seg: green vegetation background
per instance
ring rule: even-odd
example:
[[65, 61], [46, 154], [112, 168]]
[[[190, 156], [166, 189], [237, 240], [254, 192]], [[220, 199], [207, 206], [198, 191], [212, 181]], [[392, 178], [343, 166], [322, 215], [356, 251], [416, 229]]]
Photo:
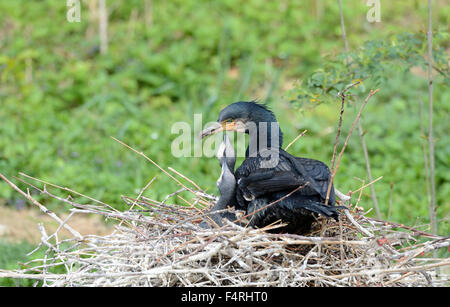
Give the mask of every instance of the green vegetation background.
[[[67, 4], [60, 0], [36, 1], [0, 1], [0, 171], [10, 178], [21, 172], [83, 193], [122, 209], [126, 208], [120, 195], [136, 196], [141, 188], [154, 176], [159, 176], [145, 195], [158, 200], [177, 189], [176, 183], [142, 158], [112, 140], [113, 136], [143, 152], [164, 168], [172, 167], [190, 178], [209, 192], [217, 193], [215, 182], [220, 172], [216, 158], [174, 158], [171, 153], [171, 142], [179, 135], [171, 133], [171, 126], [178, 121], [193, 123], [193, 113], [203, 113], [203, 123], [215, 120], [220, 109], [233, 101], [257, 99], [268, 103], [275, 113], [285, 134], [285, 146], [305, 128], [309, 131], [288, 150], [295, 155], [318, 159], [328, 163], [331, 159], [340, 105], [339, 100], [307, 107], [289, 103], [291, 90], [315, 70], [344, 50], [337, 1], [269, 1], [125, 0], [107, 1], [109, 14], [107, 55], [99, 54], [98, 23], [90, 18], [89, 1], [81, 1], [81, 23], [70, 23], [66, 20]], [[365, 140], [368, 146], [374, 178], [384, 176], [375, 186], [383, 218], [410, 225], [428, 224], [428, 212], [423, 153], [418, 108], [418, 89], [422, 94], [426, 119], [427, 93], [426, 72], [404, 73], [388, 70], [380, 91], [369, 103], [364, 113]], [[427, 1], [381, 1], [381, 23], [367, 23], [365, 1], [344, 1], [344, 14], [350, 48], [356, 51], [366, 40], [387, 39], [404, 32], [423, 33], [427, 29]], [[450, 95], [448, 84], [436, 84], [434, 89], [437, 187], [439, 230], [442, 235], [448, 235], [449, 229], [447, 222], [450, 196], [450, 151], [448, 118]], [[340, 166], [335, 182], [340, 191], [356, 190], [367, 177], [363, 153], [356, 130]], [[433, 28], [444, 31], [449, 23], [450, 10], [447, 1], [434, 1]], [[21, 197], [0, 181], [0, 205], [18, 205]], [[346, 137], [359, 105], [351, 104], [346, 109], [343, 132]], [[373, 205], [367, 188], [360, 204], [367, 210]], [[40, 199], [54, 211], [63, 206], [47, 199]], [[18, 253], [11, 253], [0, 265], [17, 261]], [[358, 93], [362, 96], [369, 91], [368, 84]], [[173, 198], [172, 202], [183, 203], [180, 199]], [[9, 250], [0, 245], [1, 253]]]

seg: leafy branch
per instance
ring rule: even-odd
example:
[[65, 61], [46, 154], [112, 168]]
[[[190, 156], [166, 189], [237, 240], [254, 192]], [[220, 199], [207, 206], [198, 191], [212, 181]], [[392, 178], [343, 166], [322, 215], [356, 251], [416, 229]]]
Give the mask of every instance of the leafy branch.
[[[332, 57], [325, 58], [322, 66], [309, 75], [298, 87], [291, 91], [290, 102], [299, 106], [330, 101], [350, 83], [361, 82], [353, 90], [360, 88], [361, 92], [365, 92], [365, 83], [374, 83], [371, 85], [377, 87], [388, 81], [389, 75], [387, 71], [394, 68], [404, 73], [409, 72], [412, 67], [420, 66], [425, 72], [429, 61], [425, 56], [427, 48], [426, 33], [404, 33], [385, 39], [367, 41], [358, 49], [348, 52], [344, 52]], [[434, 63], [432, 67], [438, 74], [435, 82], [450, 84], [450, 73], [448, 57], [445, 49], [450, 37], [448, 32], [439, 32], [434, 35], [433, 46], [433, 59]]]

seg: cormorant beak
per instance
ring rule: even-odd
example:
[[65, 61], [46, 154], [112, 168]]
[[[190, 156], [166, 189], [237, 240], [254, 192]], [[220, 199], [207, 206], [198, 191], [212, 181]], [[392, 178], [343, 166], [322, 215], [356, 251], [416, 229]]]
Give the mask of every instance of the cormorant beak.
[[202, 131], [201, 132], [200, 136], [202, 139], [210, 135], [215, 134], [222, 131], [238, 131], [238, 126], [235, 121], [223, 121], [225, 122], [217, 123], [219, 122], [215, 123], [211, 127], [207, 128]]

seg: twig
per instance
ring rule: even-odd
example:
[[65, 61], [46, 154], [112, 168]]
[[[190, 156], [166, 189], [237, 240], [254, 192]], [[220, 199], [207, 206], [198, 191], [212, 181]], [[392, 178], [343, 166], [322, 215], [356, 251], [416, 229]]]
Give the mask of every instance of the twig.
[[[425, 176], [426, 183], [427, 199], [427, 205], [428, 203], [430, 221], [431, 223], [432, 196], [431, 198], [430, 176], [429, 164], [427, 150], [426, 141], [424, 140], [422, 141], [424, 158]], [[426, 135], [424, 126], [423, 111], [423, 104], [420, 89], [418, 89], [419, 114], [420, 126], [421, 132], [421, 136], [425, 137]]]
[[360, 224], [356, 222], [356, 221], [350, 213], [348, 209], [345, 209], [344, 212], [346, 216], [353, 225], [362, 233], [368, 236], [369, 237], [374, 237], [374, 234], [369, 231], [361, 226]]
[[83, 238], [80, 233], [73, 229], [64, 221], [59, 218], [56, 214], [49, 210], [44, 206], [37, 201], [28, 193], [23, 192], [22, 190], [18, 188], [15, 184], [8, 180], [5, 176], [0, 173], [0, 178], [2, 179], [15, 190], [21, 194], [25, 197], [33, 204], [39, 207], [40, 210], [48, 215], [58, 222], [61, 225], [76, 237], [81, 240]]
[[332, 158], [331, 163], [330, 184], [328, 188], [327, 193], [325, 204], [328, 204], [329, 196], [329, 194], [331, 190], [331, 176], [334, 170], [335, 166], [335, 162], [339, 140], [339, 136], [340, 137], [344, 111], [345, 103], [346, 92], [352, 87], [360, 83], [360, 81], [357, 81], [357, 82], [350, 84], [345, 87], [343, 91], [338, 93], [338, 97], [341, 97], [341, 108], [339, 118], [338, 127], [337, 131], [334, 145]]
[[338, 190], [339, 189], [335, 188], [335, 193], [336, 195], [341, 201], [346, 202], [350, 200], [351, 198], [351, 196], [346, 195]]
[[[348, 43], [346, 35], [344, 19], [342, 5], [341, 0], [338, 0], [340, 16], [341, 27], [343, 40], [344, 40], [344, 45], [345, 51], [348, 55], [349, 49]], [[349, 61], [347, 57], [346, 58], [347, 67], [349, 65]]]
[[175, 173], [189, 182], [197, 189], [200, 191], [202, 191], [202, 190], [194, 181], [190, 179], [186, 176], [177, 171], [171, 167], [168, 167], [169, 170]]
[[[142, 188], [139, 194], [135, 200], [134, 201], [132, 205], [131, 203], [130, 210], [134, 209], [133, 208], [137, 203], [140, 199], [142, 195], [145, 191], [154, 181], [157, 177], [158, 176], [154, 176], [146, 185], [144, 188]], [[124, 221], [125, 220], [121, 220], [119, 224], [120, 227]]]
[[436, 189], [435, 166], [434, 141], [433, 134], [433, 87], [432, 64], [433, 59], [432, 52], [432, 1], [428, 0], [428, 29], [427, 33], [428, 51], [428, 82], [429, 104], [429, 129], [428, 134], [429, 156], [430, 169], [431, 189], [431, 205], [429, 209], [430, 222], [433, 234], [437, 234], [436, 211]]
[[287, 151], [292, 144], [293, 144], [308, 131], [306, 130], [305, 130], [302, 132], [288, 144], [284, 150]]
[[372, 185], [376, 182], [383, 178], [383, 176], [381, 176], [376, 179], [372, 181], [367, 184], [364, 184], [359, 188], [354, 191], [351, 192], [354, 193], [361, 191], [359, 190], [362, 190], [368, 186]]
[[[338, 0], [340, 17], [341, 27], [344, 44], [345, 51], [347, 55], [346, 60], [347, 69], [350, 70], [349, 64], [350, 64], [348, 55], [349, 51], [349, 47], [346, 34], [344, 19], [343, 10], [341, 0]], [[368, 152], [367, 147], [364, 140], [364, 136], [361, 122], [361, 118], [358, 122], [358, 128], [365, 159], [367, 172], [368, 172], [369, 181], [373, 180], [372, 178], [370, 165]], [[371, 195], [374, 205], [376, 212], [378, 218], [381, 218], [381, 215], [376, 196], [374, 186], [371, 186]], [[332, 164], [334, 168], [334, 160]]]
[[[130, 146], [119, 140], [111, 136], [111, 138], [120, 144], [136, 153], [152, 163], [154, 165], [162, 171], [177, 183], [188, 191], [201, 198], [202, 198], [198, 193], [187, 187], [177, 179], [151, 159], [142, 152], [140, 152], [136, 150]], [[205, 201], [207, 200], [202, 199]]]
[[[19, 172], [19, 176], [20, 175], [33, 180], [45, 184], [43, 185], [51, 186], [70, 193], [81, 196], [85, 198], [100, 204], [112, 210], [118, 211], [117, 210], [117, 209], [102, 201], [96, 199], [84, 194], [80, 193], [69, 188], [60, 186], [40, 179], [31, 176], [21, 172]], [[34, 186], [20, 178], [15, 178], [29, 185], [34, 187]]]
[[325, 204], [326, 206], [328, 203], [329, 197], [333, 181], [339, 167], [339, 164], [346, 147], [348, 144], [349, 140], [356, 125], [356, 124], [359, 120], [362, 112], [369, 99], [379, 91], [379, 89], [375, 89], [377, 90], [371, 90], [369, 94], [366, 98], [362, 104], [349, 132], [342, 148], [337, 159], [336, 166], [337, 167], [333, 168], [329, 184], [328, 186], [326, 199]]
[[[370, 163], [369, 156], [366, 144], [364, 138], [364, 132], [362, 127], [361, 118], [358, 122], [358, 126], [359, 134], [364, 155], [366, 166], [367, 174], [370, 182], [374, 181], [373, 180]], [[378, 203], [374, 187], [374, 185], [370, 185], [371, 192], [371, 196], [375, 209], [376, 214], [378, 218], [381, 218], [381, 214]]]
[[106, 6], [106, 0], [99, 0], [99, 5], [98, 9], [99, 15], [99, 26], [100, 48], [100, 53], [104, 55], [105, 54], [107, 53], [108, 47], [108, 14]]
[[379, 223], [383, 223], [385, 225], [390, 225], [394, 227], [401, 228], [405, 229], [412, 232], [415, 235], [422, 235], [420, 236], [436, 239], [441, 239], [445, 238], [434, 234], [432, 234], [428, 233], [409, 226], [403, 224], [399, 224], [394, 222], [381, 220], [379, 219], [372, 218], [368, 218], [368, 220], [375, 221]]

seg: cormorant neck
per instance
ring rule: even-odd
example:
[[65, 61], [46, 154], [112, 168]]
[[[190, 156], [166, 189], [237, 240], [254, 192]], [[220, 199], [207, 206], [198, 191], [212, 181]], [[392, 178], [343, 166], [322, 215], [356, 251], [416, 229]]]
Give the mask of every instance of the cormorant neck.
[[256, 128], [246, 131], [249, 135], [249, 144], [246, 151], [246, 157], [252, 156], [256, 156], [256, 154], [262, 150], [269, 148], [276, 149], [282, 149], [283, 135], [278, 123], [279, 122], [273, 121], [271, 122], [262, 122], [256, 123]]

